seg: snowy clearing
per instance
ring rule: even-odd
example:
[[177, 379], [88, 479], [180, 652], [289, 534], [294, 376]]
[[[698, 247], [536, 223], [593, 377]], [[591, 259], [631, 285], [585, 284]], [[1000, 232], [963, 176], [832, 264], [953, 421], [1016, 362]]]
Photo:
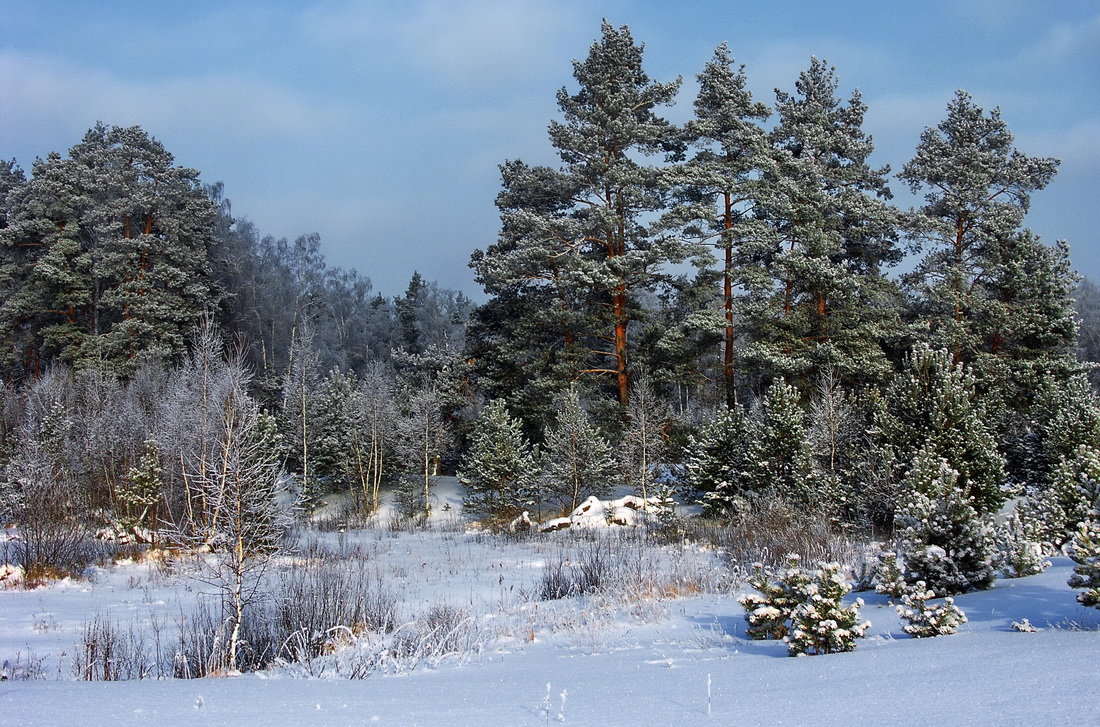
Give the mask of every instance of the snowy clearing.
[[[35, 590], [0, 590], [0, 658], [12, 667], [32, 660], [42, 672], [38, 680], [2, 682], [0, 708], [11, 725], [241, 725], [475, 724], [481, 727], [567, 723], [588, 725], [681, 724], [688, 720], [719, 724], [840, 724], [858, 720], [869, 723], [1100, 724], [1100, 705], [1094, 699], [1100, 649], [1100, 612], [1080, 606], [1066, 583], [1072, 563], [1061, 557], [1042, 575], [998, 582], [993, 590], [957, 597], [969, 620], [957, 635], [920, 640], [907, 637], [886, 597], [866, 592], [863, 615], [874, 624], [854, 653], [788, 659], [783, 643], [747, 640], [735, 582], [713, 552], [692, 546], [661, 546], [632, 537], [557, 533], [517, 539], [461, 531], [452, 525], [425, 531], [396, 533], [384, 529], [310, 535], [324, 544], [365, 557], [373, 573], [394, 590], [403, 623], [442, 603], [468, 618], [472, 628], [463, 649], [377, 670], [368, 679], [348, 680], [319, 668], [323, 678], [308, 678], [293, 665], [239, 677], [105, 682], [74, 681], [73, 661], [86, 620], [103, 613], [122, 625], [159, 623], [163, 642], [171, 642], [179, 616], [193, 606], [201, 587], [182, 573], [167, 573], [151, 564], [125, 563], [98, 571], [93, 581], [64, 581]], [[620, 561], [615, 590], [542, 601], [535, 595], [549, 567], [568, 569], [583, 550], [604, 541]], [[1010, 623], [1027, 618], [1039, 631], [1017, 632]]]

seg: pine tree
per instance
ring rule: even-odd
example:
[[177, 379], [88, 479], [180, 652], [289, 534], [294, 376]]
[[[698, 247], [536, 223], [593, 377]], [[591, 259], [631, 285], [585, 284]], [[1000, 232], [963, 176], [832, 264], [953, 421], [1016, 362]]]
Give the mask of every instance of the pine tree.
[[784, 638], [790, 656], [817, 655], [853, 651], [856, 646], [855, 640], [862, 637], [871, 624], [861, 620], [860, 609], [863, 605], [862, 599], [857, 599], [846, 607], [841, 602], [851, 589], [838, 563], [822, 563], [812, 575], [812, 582], [806, 590], [806, 598], [792, 611], [790, 631]]
[[922, 449], [943, 459], [958, 473], [958, 486], [968, 497], [972, 497], [979, 512], [991, 512], [1005, 500], [1003, 459], [998, 451], [994, 435], [987, 423], [986, 409], [977, 394], [975, 379], [962, 364], [954, 363], [949, 351], [932, 349], [925, 345], [917, 345], [906, 359], [905, 370], [894, 378], [886, 392], [886, 410], [880, 413], [878, 424], [883, 441], [891, 448], [896, 464], [896, 476], [902, 480]]
[[936, 593], [949, 595], [991, 587], [996, 576], [993, 564], [995, 557], [992, 527], [986, 517], [980, 515], [958, 485], [959, 475], [945, 460], [929, 450], [921, 450], [914, 459], [905, 480], [906, 493], [895, 516], [906, 581], [911, 584], [922, 581]]
[[770, 493], [796, 503], [807, 504], [811, 498], [808, 454], [805, 442], [805, 413], [800, 404], [797, 389], [781, 380], [775, 380], [768, 389], [757, 408], [750, 426], [750, 455], [745, 478], [748, 491], [756, 493]]
[[198, 179], [198, 171], [177, 166], [162, 145], [138, 127], [123, 128], [98, 124], [64, 158], [55, 153], [35, 162], [30, 180], [14, 189], [8, 200], [7, 226], [0, 234], [0, 276], [6, 292], [0, 314], [4, 335], [18, 341], [16, 353], [23, 361], [9, 358], [8, 365], [32, 373], [40, 369], [42, 360], [56, 358], [82, 366], [106, 360], [119, 373], [131, 373], [138, 354], [150, 350], [172, 358], [184, 355], [188, 338], [201, 324], [205, 308], [213, 302], [212, 282], [208, 274], [215, 210]]
[[946, 118], [934, 128], [926, 128], [913, 158], [898, 175], [916, 193], [923, 192], [926, 204], [909, 216], [910, 231], [926, 250], [924, 258], [906, 278], [906, 285], [916, 296], [916, 315], [932, 344], [950, 351], [954, 360], [970, 363], [981, 378], [998, 386], [1009, 399], [1028, 400], [1037, 383], [1036, 373], [1053, 370], [1067, 371], [1067, 353], [1073, 350], [1076, 332], [1069, 294], [1074, 282], [1065, 248], [1048, 249], [1020, 226], [1029, 207], [1031, 193], [1046, 187], [1057, 171], [1057, 160], [1026, 156], [1013, 147], [1013, 137], [996, 109], [986, 114], [964, 91], [958, 91], [948, 106]]
[[502, 167], [505, 189], [500, 200], [504, 229], [501, 242], [473, 259], [480, 278], [495, 286], [515, 286], [526, 291], [548, 288], [547, 325], [557, 324], [565, 349], [581, 348], [582, 372], [614, 375], [620, 404], [626, 406], [630, 391], [629, 330], [637, 312], [632, 297], [654, 283], [661, 265], [684, 261], [690, 251], [684, 243], [657, 231], [646, 217], [662, 211], [667, 194], [666, 171], [642, 164], [642, 156], [680, 153], [681, 142], [674, 126], [654, 113], [656, 108], [673, 104], [680, 81], [664, 84], [652, 81], [642, 68], [642, 50], [625, 27], [617, 29], [605, 21], [585, 60], [573, 62], [577, 93], [562, 89], [556, 98], [564, 120], [550, 123], [549, 136], [564, 165], [560, 171], [511, 161]]
[[464, 508], [499, 522], [513, 519], [523, 511], [532, 509], [535, 503], [537, 470], [530, 444], [523, 435], [518, 421], [510, 416], [503, 402], [497, 400], [490, 403], [482, 412], [470, 437], [470, 446], [459, 467], [458, 478], [465, 488]]
[[960, 625], [967, 622], [966, 614], [954, 604], [954, 600], [950, 597], [945, 598], [943, 604], [931, 606], [926, 602], [936, 597], [935, 593], [927, 588], [923, 581], [918, 581], [913, 587], [902, 595], [902, 604], [895, 607], [897, 614], [908, 623], [902, 628], [905, 633], [917, 638], [923, 638], [955, 634]]
[[592, 423], [582, 406], [577, 388], [571, 386], [559, 399], [555, 424], [546, 432], [541, 461], [547, 495], [556, 501], [559, 510], [565, 513], [572, 513], [586, 497], [593, 496], [604, 498], [609, 494], [615, 478], [615, 463], [611, 454], [611, 447]]
[[139, 465], [130, 469], [118, 492], [119, 501], [125, 508], [127, 513], [122, 524], [125, 528], [148, 527], [155, 529], [159, 526], [156, 506], [164, 495], [163, 470], [160, 460], [161, 456], [157, 442], [147, 439]]
[[1021, 515], [1018, 509], [996, 528], [996, 536], [997, 563], [1001, 574], [1005, 577], [1012, 578], [1025, 577], [1041, 573], [1047, 568], [1051, 566], [1051, 562], [1044, 558], [1043, 547], [1033, 528]]
[[1100, 450], [1088, 445], [1080, 445], [1076, 451], [1060, 459], [1051, 476], [1049, 483], [1028, 488], [1026, 496], [1018, 508], [1022, 526], [1030, 537], [1054, 547], [1060, 547], [1072, 538], [1078, 524], [1087, 519], [1091, 505], [1100, 494]]
[[762, 178], [758, 194], [761, 214], [770, 226], [769, 250], [758, 257], [750, 281], [746, 310], [750, 331], [746, 358], [769, 373], [792, 380], [813, 381], [825, 367], [830, 367], [845, 381], [881, 381], [891, 370], [883, 346], [900, 333], [895, 291], [881, 271], [902, 257], [896, 245], [898, 215], [885, 201], [891, 196], [886, 184], [887, 168], [875, 169], [868, 164], [873, 142], [861, 129], [866, 108], [857, 91], [844, 104], [836, 95], [838, 84], [834, 69], [815, 57], [807, 70], [800, 74], [794, 94], [777, 91], [778, 124], [770, 134], [774, 160]]
[[1100, 608], [1100, 517], [1094, 509], [1093, 516], [1089, 521], [1080, 523], [1069, 550], [1069, 555], [1076, 564], [1073, 574], [1067, 582], [1072, 589], [1086, 589], [1077, 596], [1077, 600], [1084, 606]]
[[789, 554], [786, 560], [786, 567], [774, 574], [759, 564], [754, 565], [754, 573], [749, 579], [749, 584], [763, 595], [749, 594], [738, 599], [745, 612], [745, 618], [748, 623], [746, 634], [750, 638], [759, 640], [784, 638], [789, 632], [792, 615], [797, 607], [809, 597], [813, 580], [812, 576], [803, 569], [799, 555]]
[[695, 490], [701, 498], [705, 515], [715, 517], [728, 517], [738, 514], [746, 509], [745, 497], [748, 493], [745, 475], [749, 464], [750, 447], [747, 424], [742, 409], [736, 405], [731, 409], [722, 409], [690, 440], [687, 451], [685, 469], [687, 485]]
[[735, 319], [735, 289], [744, 284], [743, 275], [752, 268], [743, 264], [752, 257], [754, 244], [767, 233], [754, 213], [760, 172], [770, 161], [770, 146], [764, 130], [758, 125], [769, 117], [767, 105], [754, 101], [746, 86], [744, 66], [735, 66], [726, 44], [721, 44], [698, 77], [700, 89], [694, 104], [695, 116], [685, 127], [687, 139], [701, 150], [681, 170], [680, 193], [688, 204], [677, 212], [697, 218], [686, 230], [689, 237], [696, 238], [720, 251], [721, 322], [722, 338], [721, 368], [726, 406], [732, 408], [736, 404], [735, 345], [740, 329]]

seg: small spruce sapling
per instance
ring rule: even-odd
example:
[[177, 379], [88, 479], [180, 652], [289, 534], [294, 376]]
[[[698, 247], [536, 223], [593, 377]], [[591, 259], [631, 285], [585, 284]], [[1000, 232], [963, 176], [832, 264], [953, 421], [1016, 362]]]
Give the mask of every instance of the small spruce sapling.
[[935, 592], [926, 588], [924, 581], [918, 581], [913, 588], [902, 594], [902, 604], [895, 607], [899, 616], [908, 623], [902, 628], [905, 633], [917, 638], [923, 638], [954, 634], [960, 625], [967, 622], [966, 614], [954, 604], [954, 600], [950, 597], [945, 598], [943, 604], [930, 606], [927, 602], [935, 597]]

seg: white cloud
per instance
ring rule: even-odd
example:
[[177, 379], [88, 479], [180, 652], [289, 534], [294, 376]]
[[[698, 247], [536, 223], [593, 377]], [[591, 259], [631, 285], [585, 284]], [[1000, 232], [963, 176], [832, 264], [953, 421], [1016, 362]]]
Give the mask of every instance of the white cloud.
[[4, 98], [0, 126], [8, 140], [53, 141], [59, 133], [74, 140], [96, 120], [119, 125], [140, 124], [158, 136], [174, 130], [199, 130], [218, 137], [219, 141], [277, 139], [291, 138], [345, 122], [351, 114], [334, 103], [315, 100], [275, 83], [243, 75], [225, 74], [174, 78], [156, 82], [142, 82], [125, 79], [102, 69], [85, 67], [56, 57], [0, 50], [0, 97]]
[[547, 3], [531, 0], [465, 0], [458, 2], [379, 3], [366, 0], [348, 0], [314, 6], [302, 16], [305, 33], [321, 44], [342, 50], [352, 62], [374, 65], [378, 63], [410, 64], [446, 82], [478, 87], [522, 80], [526, 75], [559, 68], [561, 53], [554, 49], [579, 25], [573, 2]]

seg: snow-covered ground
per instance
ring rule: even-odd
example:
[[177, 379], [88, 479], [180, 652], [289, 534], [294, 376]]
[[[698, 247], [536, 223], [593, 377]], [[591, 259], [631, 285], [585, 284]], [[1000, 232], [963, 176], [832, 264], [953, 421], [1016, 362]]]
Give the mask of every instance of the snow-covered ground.
[[[638, 560], [619, 569], [639, 585], [612, 595], [589, 595], [544, 602], [534, 597], [547, 569], [575, 557], [593, 542], [563, 532], [516, 540], [465, 532], [451, 524], [423, 533], [394, 532], [384, 529], [320, 535], [331, 548], [357, 548], [398, 597], [401, 619], [412, 619], [434, 604], [447, 604], [467, 614], [478, 632], [469, 651], [361, 679], [303, 678], [292, 667], [225, 679], [75, 682], [72, 665], [84, 623], [98, 612], [122, 624], [163, 623], [162, 638], [170, 642], [178, 616], [192, 606], [201, 587], [183, 574], [167, 574], [148, 564], [123, 564], [99, 571], [92, 581], [66, 581], [35, 590], [0, 590], [0, 661], [40, 664], [44, 680], [0, 682], [0, 723], [7, 725], [477, 725], [481, 727], [559, 723], [586, 725], [770, 724], [1099, 724], [1100, 611], [1080, 607], [1066, 583], [1072, 563], [1061, 557], [1041, 576], [997, 582], [995, 589], [956, 598], [970, 620], [956, 635], [922, 640], [907, 638], [885, 596], [864, 593], [864, 616], [874, 625], [854, 653], [789, 659], [782, 643], [747, 641], [737, 591], [714, 553], [700, 548], [664, 548], [628, 542], [613, 550], [620, 559]], [[1040, 631], [1019, 633], [1010, 624], [1027, 617]]]

